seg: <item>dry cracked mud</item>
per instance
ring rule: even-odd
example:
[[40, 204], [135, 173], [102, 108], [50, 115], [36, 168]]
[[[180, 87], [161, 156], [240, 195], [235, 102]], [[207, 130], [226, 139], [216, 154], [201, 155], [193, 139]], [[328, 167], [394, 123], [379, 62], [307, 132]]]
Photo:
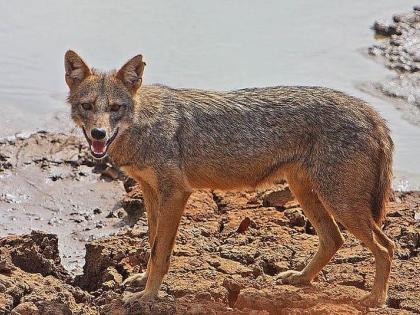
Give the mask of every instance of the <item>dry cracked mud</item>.
[[[0, 198], [1, 210], [15, 207], [16, 220], [10, 220], [6, 214], [0, 222], [15, 234], [29, 232], [24, 235], [4, 235], [0, 240], [0, 314], [366, 314], [403, 314], [420, 313], [420, 192], [397, 192], [389, 207], [383, 230], [398, 244], [391, 274], [388, 305], [384, 308], [366, 309], [358, 303], [358, 299], [370, 290], [374, 274], [374, 257], [352, 236], [345, 231], [346, 242], [311, 285], [303, 286], [282, 285], [277, 278], [278, 273], [290, 269], [302, 269], [317, 249], [318, 240], [313, 229], [287, 187], [287, 183], [280, 183], [268, 191], [231, 193], [215, 191], [197, 191], [191, 196], [181, 223], [172, 259], [170, 271], [163, 284], [159, 299], [151, 303], [124, 305], [123, 298], [142, 288], [125, 288], [120, 284], [131, 274], [145, 269], [150, 249], [147, 240], [147, 219], [143, 207], [141, 190], [132, 181], [124, 179], [112, 166], [97, 166], [87, 157], [81, 138], [44, 132], [3, 140], [0, 144], [0, 180], [13, 187]], [[51, 212], [56, 221], [52, 225], [39, 220], [24, 219], [29, 214], [38, 214], [46, 215]], [[73, 260], [85, 265], [78, 275], [68, 262]], [[50, 196], [43, 199], [36, 195], [46, 187]], [[73, 230], [83, 237], [69, 242]], [[48, 232], [27, 231], [25, 225]], [[103, 202], [99, 208], [95, 202]], [[50, 179], [53, 173], [57, 180]]]

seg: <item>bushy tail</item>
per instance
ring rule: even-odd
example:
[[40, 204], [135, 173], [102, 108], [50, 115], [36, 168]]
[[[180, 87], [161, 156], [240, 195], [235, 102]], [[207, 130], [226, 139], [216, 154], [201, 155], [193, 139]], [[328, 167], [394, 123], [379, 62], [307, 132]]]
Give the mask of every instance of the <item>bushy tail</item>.
[[389, 131], [386, 127], [381, 130], [380, 148], [380, 152], [378, 170], [378, 181], [376, 189], [376, 193], [374, 196], [372, 208], [372, 214], [374, 219], [376, 223], [380, 226], [385, 216], [385, 208], [386, 204], [390, 197], [392, 193], [392, 158], [394, 145], [392, 140], [389, 135]]

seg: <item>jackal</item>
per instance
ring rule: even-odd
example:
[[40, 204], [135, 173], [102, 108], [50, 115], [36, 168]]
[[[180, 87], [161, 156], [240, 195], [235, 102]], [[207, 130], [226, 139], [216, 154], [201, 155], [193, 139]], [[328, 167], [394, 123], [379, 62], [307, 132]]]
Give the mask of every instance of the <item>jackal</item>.
[[303, 271], [285, 271], [279, 276], [284, 283], [299, 284], [309, 283], [329, 261], [344, 241], [336, 222], [340, 222], [372, 251], [376, 262], [376, 275], [371, 293], [364, 297], [363, 302], [370, 305], [382, 305], [386, 301], [389, 275], [395, 245], [382, 231], [380, 227], [385, 211], [385, 204], [391, 192], [393, 143], [384, 120], [364, 101], [335, 90], [321, 87], [282, 86], [262, 88], [251, 88], [232, 91], [209, 91], [193, 89], [176, 89], [159, 85], [141, 85], [145, 64], [141, 55], [135, 56], [117, 71], [105, 73], [91, 69], [73, 50], [65, 53], [65, 78], [70, 90], [68, 100], [71, 105], [71, 116], [75, 123], [82, 128], [94, 157], [100, 159], [107, 155], [125, 172], [141, 184], [147, 212], [151, 253], [145, 274], [135, 274], [126, 280], [130, 283], [144, 283], [146, 288], [131, 298], [145, 300], [156, 296], [164, 276], [168, 270], [177, 230], [184, 207], [193, 189], [220, 189], [225, 190], [252, 189], [285, 178], [319, 237], [319, 249]]

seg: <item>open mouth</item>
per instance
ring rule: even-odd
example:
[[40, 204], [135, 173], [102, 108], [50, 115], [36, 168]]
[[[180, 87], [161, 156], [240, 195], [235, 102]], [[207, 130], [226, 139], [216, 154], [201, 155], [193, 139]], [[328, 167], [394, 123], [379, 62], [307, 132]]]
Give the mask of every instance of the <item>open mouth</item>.
[[90, 138], [87, 134], [85, 128], [83, 128], [83, 131], [90, 148], [91, 154], [95, 159], [100, 159], [104, 158], [107, 154], [107, 151], [109, 146], [117, 136], [119, 128], [115, 129], [111, 135], [110, 137], [106, 137], [105, 139], [101, 140], [90, 139]]

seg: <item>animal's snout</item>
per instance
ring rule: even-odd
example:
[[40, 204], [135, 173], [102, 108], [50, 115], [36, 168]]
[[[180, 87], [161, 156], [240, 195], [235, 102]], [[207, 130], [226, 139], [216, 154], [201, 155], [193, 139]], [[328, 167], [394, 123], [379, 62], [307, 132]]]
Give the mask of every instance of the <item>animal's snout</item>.
[[91, 136], [96, 140], [101, 140], [105, 138], [106, 137], [106, 133], [105, 129], [101, 128], [93, 128], [91, 131]]

